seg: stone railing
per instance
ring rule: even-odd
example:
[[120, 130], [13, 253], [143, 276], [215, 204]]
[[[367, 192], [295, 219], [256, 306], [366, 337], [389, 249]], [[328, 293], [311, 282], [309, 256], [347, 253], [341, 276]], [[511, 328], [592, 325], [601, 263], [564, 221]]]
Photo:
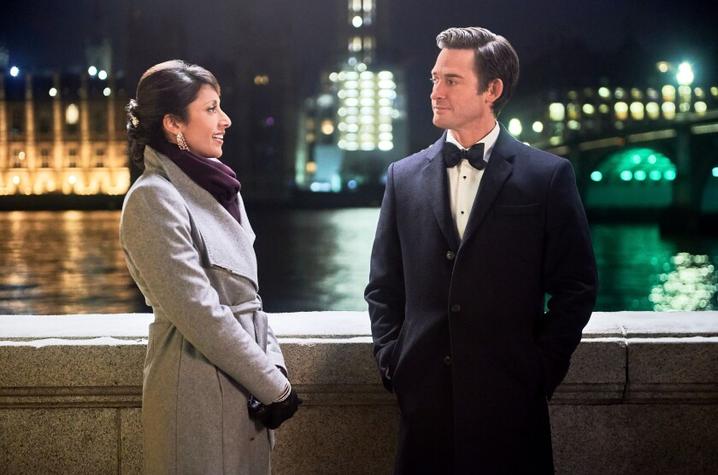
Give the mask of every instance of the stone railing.
[[[551, 402], [554, 451], [559, 474], [718, 473], [718, 312], [674, 313], [623, 312], [594, 314], [574, 357], [570, 372]], [[150, 314], [124, 315], [48, 316], [0, 316], [0, 473], [141, 473], [142, 446], [141, 407], [142, 369]], [[270, 315], [271, 323], [280, 339], [294, 384], [306, 402], [298, 414], [278, 431], [278, 444], [273, 456], [274, 474], [391, 474], [398, 415], [393, 396], [382, 389], [372, 358], [367, 314], [358, 312], [319, 312]]]

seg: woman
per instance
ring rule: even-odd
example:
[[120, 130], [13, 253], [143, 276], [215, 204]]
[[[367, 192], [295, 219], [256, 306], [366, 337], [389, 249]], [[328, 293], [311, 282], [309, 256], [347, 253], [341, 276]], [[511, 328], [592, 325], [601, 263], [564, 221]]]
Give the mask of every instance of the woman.
[[225, 132], [232, 122], [220, 107], [220, 88], [214, 76], [204, 68], [174, 60], [155, 65], [140, 77], [135, 99], [128, 104], [128, 132], [130, 156], [144, 172], [127, 193], [123, 207], [119, 236], [130, 272], [156, 317], [150, 326], [143, 387], [144, 461], [145, 473], [266, 474], [270, 471], [271, 430], [293, 415], [301, 401], [287, 379], [283, 357], [259, 298], [253, 233], [239, 193], [240, 185], [233, 171], [220, 161]]

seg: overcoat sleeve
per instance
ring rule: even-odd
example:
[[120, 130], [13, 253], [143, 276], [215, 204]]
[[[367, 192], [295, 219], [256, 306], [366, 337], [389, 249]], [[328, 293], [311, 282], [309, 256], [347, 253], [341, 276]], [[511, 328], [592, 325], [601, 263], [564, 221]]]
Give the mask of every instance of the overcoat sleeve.
[[153, 186], [144, 186], [133, 189], [124, 206], [120, 234], [121, 242], [135, 279], [148, 291], [151, 302], [203, 356], [245, 388], [263, 403], [270, 404], [281, 395], [287, 384], [287, 380], [276, 367], [274, 363], [239, 323], [228, 306], [221, 304], [218, 296], [202, 266], [199, 253], [192, 240], [189, 214], [178, 192]]
[[374, 356], [377, 362], [384, 386], [390, 391], [392, 390], [391, 377], [394, 371], [392, 354], [404, 320], [405, 293], [401, 247], [398, 233], [394, 185], [394, 164], [391, 164], [387, 173], [387, 181], [371, 256], [369, 282], [364, 293], [370, 314]]
[[561, 160], [553, 175], [548, 193], [546, 221], [546, 236], [543, 269], [544, 290], [549, 294], [548, 310], [539, 327], [537, 341], [543, 362], [546, 395], [549, 399], [568, 371], [571, 355], [580, 342], [583, 328], [587, 324], [596, 300], [597, 286], [597, 273], [588, 224], [578, 192], [572, 167], [567, 160]]

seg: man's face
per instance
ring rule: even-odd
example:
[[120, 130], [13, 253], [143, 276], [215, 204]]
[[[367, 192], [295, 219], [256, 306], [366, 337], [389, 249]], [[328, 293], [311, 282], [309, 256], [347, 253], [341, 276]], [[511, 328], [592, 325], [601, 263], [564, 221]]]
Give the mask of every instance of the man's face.
[[491, 103], [493, 99], [489, 100], [489, 89], [479, 94], [479, 81], [474, 64], [474, 51], [470, 49], [449, 49], [445, 48], [440, 51], [431, 73], [433, 87], [430, 95], [433, 113], [433, 124], [439, 128], [457, 131], [469, 130], [481, 127], [489, 119], [493, 120], [494, 116], [491, 107]]

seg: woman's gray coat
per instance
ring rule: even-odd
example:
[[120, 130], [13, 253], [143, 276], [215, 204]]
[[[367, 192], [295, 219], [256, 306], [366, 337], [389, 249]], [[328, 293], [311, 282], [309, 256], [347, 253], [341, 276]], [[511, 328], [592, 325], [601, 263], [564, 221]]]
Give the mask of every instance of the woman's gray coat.
[[256, 258], [253, 247], [254, 236], [240, 197], [241, 225], [205, 190], [199, 186], [166, 157], [146, 146], [144, 173], [132, 186], [124, 201], [120, 229], [120, 239], [130, 273], [153, 310], [155, 319], [150, 327], [143, 388], [144, 465], [146, 473], [256, 474], [269, 472], [269, 454], [273, 440], [271, 432], [248, 419], [247, 398], [251, 394], [267, 405], [278, 398], [288, 382], [276, 366], [284, 366], [282, 353], [268, 323], [258, 294]]

